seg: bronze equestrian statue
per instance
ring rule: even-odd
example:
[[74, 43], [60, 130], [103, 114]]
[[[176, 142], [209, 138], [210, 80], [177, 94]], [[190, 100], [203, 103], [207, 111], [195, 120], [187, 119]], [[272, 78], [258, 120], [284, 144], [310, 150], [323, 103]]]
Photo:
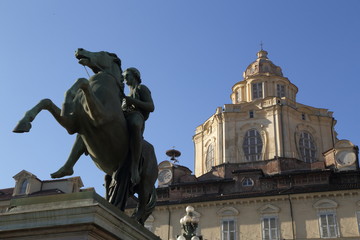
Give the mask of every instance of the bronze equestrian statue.
[[[43, 99], [25, 114], [13, 131], [18, 133], [29, 132], [31, 127], [31, 123], [41, 110], [48, 110], [58, 122], [62, 126], [71, 134], [78, 133], [77, 138], [66, 164], [51, 176], [57, 178], [74, 174], [72, 168], [80, 156], [84, 153], [90, 156], [99, 169], [105, 172], [106, 199], [123, 211], [129, 196], [138, 193], [138, 204], [132, 216], [142, 225], [154, 209], [156, 202], [156, 194], [155, 183], [158, 173], [156, 156], [153, 146], [141, 138], [141, 155], [136, 167], [139, 176], [132, 177], [134, 166], [132, 162], [131, 150], [130, 141], [133, 130], [129, 127], [123, 102], [128, 105], [137, 106], [130, 97], [126, 97], [124, 93], [123, 74], [121, 67], [121, 60], [114, 54], [103, 51], [99, 52], [91, 52], [80, 48], [74, 53], [80, 64], [90, 68], [95, 74], [88, 79], [79, 78], [75, 83], [66, 93], [62, 109], [58, 108], [50, 99]], [[150, 107], [147, 113], [154, 109]], [[140, 111], [141, 107], [136, 110]]]

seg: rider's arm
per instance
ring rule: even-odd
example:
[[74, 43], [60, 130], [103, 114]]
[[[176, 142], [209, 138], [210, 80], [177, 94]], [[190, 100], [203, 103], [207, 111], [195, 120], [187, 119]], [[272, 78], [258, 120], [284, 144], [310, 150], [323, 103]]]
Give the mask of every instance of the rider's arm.
[[141, 99], [137, 99], [130, 97], [126, 97], [126, 101], [129, 106], [131, 104], [134, 105], [136, 109], [137, 108], [147, 112], [153, 112], [155, 108], [154, 104], [152, 99], [150, 90], [144, 85], [140, 85], [138, 91], [140, 98]]

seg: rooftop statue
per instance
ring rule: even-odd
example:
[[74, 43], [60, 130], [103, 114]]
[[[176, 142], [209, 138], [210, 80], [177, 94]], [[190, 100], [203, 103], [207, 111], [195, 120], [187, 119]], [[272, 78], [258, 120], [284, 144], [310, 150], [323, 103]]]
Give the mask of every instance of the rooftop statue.
[[[41, 110], [48, 110], [58, 122], [62, 126], [71, 134], [78, 133], [69, 157], [64, 166], [50, 176], [57, 178], [73, 174], [73, 167], [82, 154], [88, 154], [100, 170], [105, 172], [106, 199], [121, 210], [125, 210], [126, 202], [130, 195], [137, 193], [139, 202], [132, 216], [142, 225], [155, 207], [156, 197], [155, 183], [158, 173], [157, 162], [153, 146], [142, 138], [145, 121], [154, 109], [150, 91], [146, 86], [141, 84], [140, 72], [135, 68], [129, 68], [123, 73], [121, 67], [121, 61], [115, 54], [106, 52], [91, 52], [80, 48], [74, 53], [80, 64], [90, 67], [95, 74], [88, 79], [79, 78], [75, 83], [66, 93], [62, 109], [58, 108], [50, 99], [44, 99], [31, 109], [26, 112], [13, 131], [17, 133], [30, 132], [31, 123]], [[130, 89], [130, 96], [124, 96], [124, 78]]]

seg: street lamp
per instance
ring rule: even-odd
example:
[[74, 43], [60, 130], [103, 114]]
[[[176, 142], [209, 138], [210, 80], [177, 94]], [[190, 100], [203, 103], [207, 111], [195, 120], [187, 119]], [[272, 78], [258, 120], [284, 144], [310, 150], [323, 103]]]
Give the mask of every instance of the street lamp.
[[188, 206], [187, 208], [186, 206], [186, 215], [182, 218], [180, 220], [180, 224], [181, 224], [184, 231], [183, 235], [178, 236], [177, 240], [202, 240], [202, 236], [196, 236], [196, 230], [198, 226], [199, 220], [194, 214], [194, 209], [192, 206]]

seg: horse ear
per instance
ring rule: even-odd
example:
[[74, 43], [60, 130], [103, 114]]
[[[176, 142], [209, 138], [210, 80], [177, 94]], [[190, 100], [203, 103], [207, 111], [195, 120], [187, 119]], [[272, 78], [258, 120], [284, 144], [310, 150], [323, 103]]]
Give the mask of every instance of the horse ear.
[[116, 63], [121, 67], [121, 60], [119, 58], [115, 58], [114, 61]]
[[110, 56], [114, 57], [114, 60], [113, 61], [117, 64], [118, 64], [121, 69], [121, 61], [119, 57], [114, 53], [109, 53]]

